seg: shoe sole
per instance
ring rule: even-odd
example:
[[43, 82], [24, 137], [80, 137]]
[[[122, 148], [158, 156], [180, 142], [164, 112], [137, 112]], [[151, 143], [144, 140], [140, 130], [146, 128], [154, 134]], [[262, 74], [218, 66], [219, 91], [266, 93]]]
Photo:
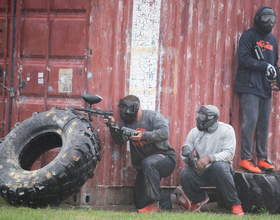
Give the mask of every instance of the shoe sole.
[[[275, 169], [273, 168], [265, 168], [267, 169], [263, 168], [263, 170], [268, 171], [273, 171]], [[258, 168], [261, 169], [262, 171], [262, 168]]]
[[240, 166], [238, 167], [243, 169], [244, 169], [244, 170], [252, 173], [256, 173], [257, 174], [262, 172], [255, 172]]
[[200, 211], [201, 207], [209, 201], [209, 197], [207, 197], [207, 199], [201, 203], [200, 207], [197, 209], [192, 209], [195, 211]]
[[176, 188], [176, 191], [177, 189], [182, 196], [183, 196], [186, 201], [188, 201], [189, 207], [188, 209], [182, 204], [179, 202], [177, 203], [185, 209], [188, 210], [190, 210], [191, 204], [190, 200], [186, 197], [182, 195], [184, 195], [184, 193], [181, 188]]
[[232, 214], [236, 216], [240, 216], [240, 217], [244, 215], [244, 213], [240, 214], [234, 214], [234, 213]]

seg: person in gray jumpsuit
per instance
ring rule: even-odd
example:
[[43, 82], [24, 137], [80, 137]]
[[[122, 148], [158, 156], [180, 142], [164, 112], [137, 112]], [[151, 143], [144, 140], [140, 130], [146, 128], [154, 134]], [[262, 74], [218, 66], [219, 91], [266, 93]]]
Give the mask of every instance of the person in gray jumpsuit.
[[[129, 95], [120, 100], [118, 106], [122, 122], [118, 125], [113, 117], [108, 117], [111, 121], [110, 133], [115, 143], [121, 145], [128, 141], [130, 144], [131, 160], [134, 167], [138, 172], [134, 185], [134, 203], [139, 212], [156, 212], [162, 209], [168, 209], [172, 208], [171, 198], [170, 194], [162, 195], [160, 191], [160, 178], [169, 177], [174, 170], [176, 162], [176, 152], [170, 145], [168, 140], [169, 136], [169, 129], [163, 115], [155, 111], [147, 110], [142, 110], [140, 106], [140, 102], [139, 98], [133, 95]], [[126, 132], [127, 131], [121, 132], [121, 127], [126, 127], [135, 130], [134, 134], [129, 137]]]

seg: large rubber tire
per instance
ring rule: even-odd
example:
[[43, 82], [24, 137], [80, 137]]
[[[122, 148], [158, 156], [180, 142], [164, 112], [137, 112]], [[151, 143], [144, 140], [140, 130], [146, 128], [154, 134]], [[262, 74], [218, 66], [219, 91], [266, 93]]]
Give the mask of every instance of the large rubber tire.
[[[78, 192], [88, 179], [93, 177], [96, 166], [101, 157], [100, 153], [101, 147], [100, 140], [96, 131], [86, 118], [72, 109], [65, 109], [53, 108], [49, 111], [35, 114], [14, 128], [0, 143], [0, 194], [7, 202], [13, 205], [22, 205], [32, 207], [42, 207], [48, 205], [57, 205], [73, 194]], [[32, 165], [39, 156], [51, 149], [61, 147], [60, 151], [54, 160], [41, 169], [30, 171]]]
[[259, 174], [244, 172], [235, 172], [235, 183], [237, 190], [239, 198], [242, 203], [243, 210], [247, 212], [260, 212], [267, 211], [271, 214], [280, 213], [280, 175], [278, 171], [267, 173], [263, 173]]

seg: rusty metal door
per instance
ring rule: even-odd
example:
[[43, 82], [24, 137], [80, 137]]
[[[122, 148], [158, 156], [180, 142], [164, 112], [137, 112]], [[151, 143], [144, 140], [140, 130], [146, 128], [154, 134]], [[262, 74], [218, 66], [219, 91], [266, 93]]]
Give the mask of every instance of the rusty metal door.
[[[3, 133], [6, 134], [12, 129], [14, 124], [22, 121], [31, 116], [33, 112], [41, 112], [49, 109], [55, 106], [64, 107], [75, 106], [80, 107], [84, 104], [79, 95], [86, 93], [87, 56], [91, 56], [88, 44], [88, 32], [90, 8], [90, 0], [68, 1], [70, 0], [21, 0], [23, 1], [14, 0], [9, 4], [16, 9], [16, 13], [13, 36], [9, 36], [9, 42], [14, 42], [14, 47], [9, 48], [9, 54], [13, 54], [14, 58], [8, 68], [8, 82], [14, 90], [14, 92], [8, 92], [7, 99], [9, 103], [4, 107], [5, 102], [3, 97], [5, 93], [1, 92], [1, 108], [0, 117], [4, 119], [6, 125]], [[4, 14], [0, 20], [0, 26], [6, 25]], [[27, 83], [25, 88], [18, 87], [23, 82]], [[7, 9], [7, 3], [3, 2], [0, 6]], [[3, 46], [0, 50], [1, 57], [3, 54]], [[0, 35], [6, 35], [6, 33], [1, 32]]]

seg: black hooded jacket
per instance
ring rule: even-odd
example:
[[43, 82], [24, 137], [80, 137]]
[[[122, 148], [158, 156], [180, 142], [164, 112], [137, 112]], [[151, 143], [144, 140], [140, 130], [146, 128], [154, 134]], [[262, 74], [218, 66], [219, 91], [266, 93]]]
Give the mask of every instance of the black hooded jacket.
[[[240, 93], [248, 93], [260, 96], [266, 98], [271, 98], [271, 82], [268, 81], [265, 76], [265, 71], [266, 73], [268, 63], [274, 66], [278, 66], [278, 44], [275, 36], [271, 33], [265, 34], [256, 24], [256, 20], [254, 20], [254, 27], [246, 31], [242, 34], [239, 42], [238, 59], [239, 64], [237, 74], [235, 79], [234, 88], [235, 92]], [[264, 57], [264, 61], [258, 60], [256, 55], [254, 51], [254, 46], [258, 45], [261, 47]], [[260, 12], [259, 9], [256, 14]]]

